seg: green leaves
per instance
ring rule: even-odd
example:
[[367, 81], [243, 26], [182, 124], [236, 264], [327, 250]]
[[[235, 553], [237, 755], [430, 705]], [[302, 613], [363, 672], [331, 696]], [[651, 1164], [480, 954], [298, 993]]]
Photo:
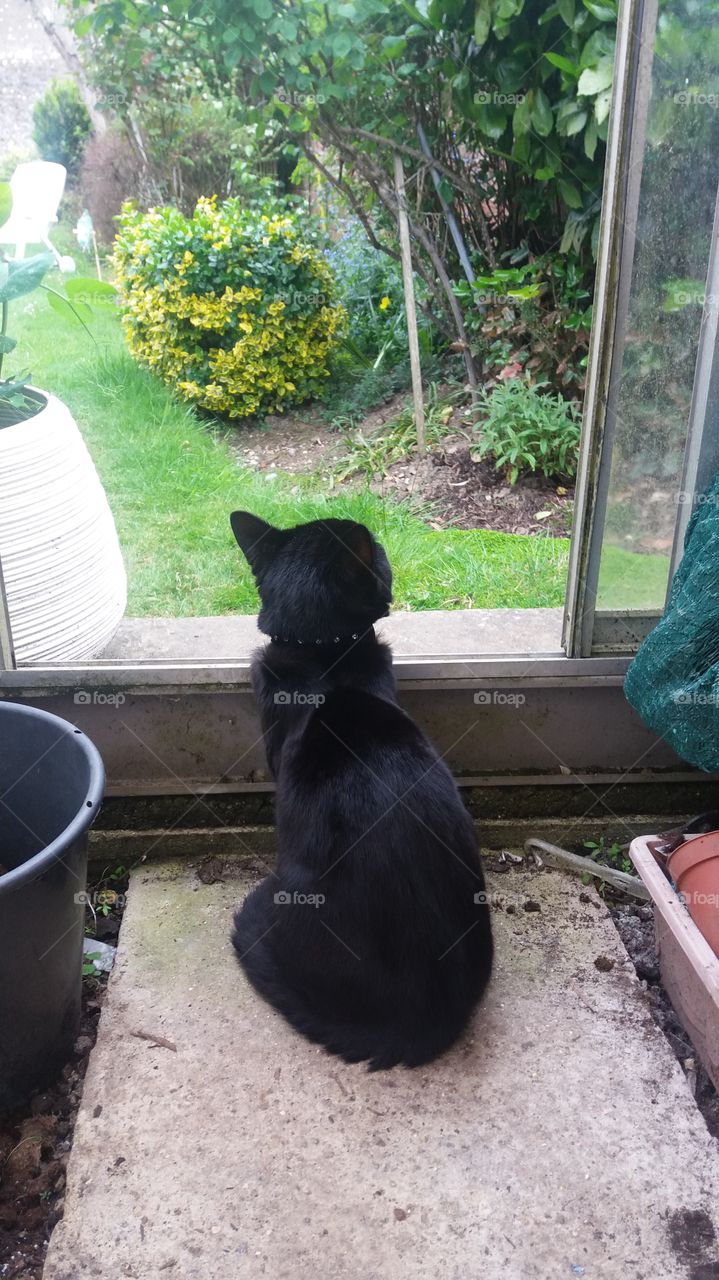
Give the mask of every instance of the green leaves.
[[608, 117], [611, 103], [611, 90], [607, 88], [599, 93], [596, 98], [594, 112], [596, 121], [598, 126], [602, 125]]
[[515, 484], [521, 470], [541, 471], [548, 478], [573, 475], [576, 470], [580, 432], [579, 416], [575, 408], [559, 396], [550, 394], [518, 378], [514, 378], [497, 385], [491, 393], [483, 392], [480, 401], [480, 410], [483, 416], [476, 429], [478, 439], [471, 447], [471, 454], [478, 459], [493, 458], [497, 470], [504, 470], [510, 484]]
[[65, 281], [65, 287], [68, 297], [74, 301], [83, 301], [100, 305], [115, 304], [117, 299], [117, 292], [114, 286], [108, 282], [101, 281], [93, 277], [70, 276]]
[[594, 117], [589, 122], [585, 130], [584, 139], [584, 146], [585, 154], [589, 160], [593, 160], [595, 154], [598, 138], [598, 132], [596, 120]]
[[593, 68], [587, 68], [580, 75], [577, 88], [580, 95], [585, 96], [594, 96], [611, 86], [613, 77], [613, 59], [605, 58]]
[[[376, 195], [384, 180], [392, 181], [392, 142], [418, 153], [416, 126], [420, 116], [434, 155], [444, 166], [440, 191], [446, 199], [461, 191], [471, 244], [482, 254], [479, 224], [491, 206], [502, 214], [488, 217], [498, 260], [522, 243], [533, 255], [563, 237], [564, 252], [577, 251], [585, 273], [591, 270], [590, 245], [598, 210], [586, 211], [599, 191], [612, 82], [616, 0], [402, 0], [395, 5], [373, 0], [193, 0], [191, 24], [183, 0], [92, 0], [90, 24], [93, 63], [107, 82], [128, 84], [127, 100], [203, 83], [232, 99], [237, 117], [257, 131], [255, 149], [241, 160], [250, 177], [259, 157], [280, 149], [293, 158], [305, 143], [346, 189], [383, 238], [395, 230]], [[433, 183], [417, 183], [415, 216], [434, 236], [439, 206]], [[166, 261], [147, 264], [161, 280], [176, 259], [171, 253]], [[446, 259], [452, 271], [460, 273], [451, 245]], [[96, 302], [78, 288], [78, 305]], [[82, 0], [69, 0], [79, 14]]]
[[567, 137], [572, 137], [583, 129], [589, 117], [588, 109], [575, 100], [569, 100], [561, 103], [557, 116], [557, 133]]
[[507, 126], [508, 116], [506, 109], [491, 102], [481, 102], [475, 107], [474, 118], [482, 134], [491, 141], [498, 141], [502, 136]]
[[582, 208], [583, 201], [580, 193], [576, 186], [565, 178], [558, 178], [558, 185], [559, 191], [566, 205], [571, 209], [578, 209]]
[[551, 51], [545, 53], [544, 57], [549, 63], [563, 71], [566, 75], [576, 80], [580, 74], [580, 70], [579, 66], [566, 57], [555, 52]]
[[92, 310], [86, 302], [79, 300], [73, 303], [66, 297], [54, 290], [48, 290], [47, 300], [52, 309], [66, 321], [77, 322], [86, 327], [88, 321], [92, 319]]
[[530, 96], [526, 95], [520, 103], [515, 108], [513, 118], [513, 131], [516, 139], [526, 134], [530, 131], [532, 121], [532, 104]]
[[602, 22], [616, 23], [618, 13], [617, 4], [612, 0], [583, 0], [584, 7], [597, 19]]
[[27, 259], [0, 264], [2, 268], [0, 272], [0, 303], [12, 301], [33, 291], [40, 283], [45, 275], [55, 264], [55, 259], [52, 253], [46, 252]]
[[489, 36], [491, 30], [492, 20], [492, 5], [491, 0], [477, 0], [474, 28], [474, 40], [478, 49], [482, 48]]
[[383, 55], [391, 59], [393, 59], [401, 55], [407, 47], [407, 40], [402, 36], [389, 35], [383, 38], [381, 44], [381, 50]]
[[349, 32], [341, 30], [330, 37], [330, 49], [335, 59], [342, 59], [350, 53], [353, 45], [353, 39]]
[[554, 120], [552, 109], [546, 93], [540, 88], [532, 92], [531, 117], [532, 126], [541, 137], [547, 137], [552, 131]]

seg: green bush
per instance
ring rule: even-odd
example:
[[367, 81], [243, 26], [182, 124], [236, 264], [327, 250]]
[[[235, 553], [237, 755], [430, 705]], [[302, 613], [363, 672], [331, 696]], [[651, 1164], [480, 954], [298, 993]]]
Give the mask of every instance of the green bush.
[[580, 262], [574, 253], [562, 255], [555, 252], [536, 259], [529, 258], [524, 246], [507, 257], [510, 265], [476, 277], [474, 283], [460, 282], [455, 287], [456, 294], [466, 305], [465, 320], [474, 348], [482, 355], [485, 373], [494, 378], [511, 376], [540, 386], [549, 384], [568, 400], [580, 399], [584, 390], [589, 336], [592, 316], [591, 294]]
[[92, 131], [90, 116], [81, 98], [76, 82], [72, 79], [56, 80], [52, 81], [33, 109], [33, 138], [42, 159], [57, 162], [65, 166], [69, 176], [75, 177], [79, 171], [86, 143]]
[[336, 301], [332, 273], [310, 237], [301, 234], [297, 221], [289, 213], [266, 214], [243, 208], [236, 198], [218, 203], [214, 197], [200, 199], [190, 219], [171, 206], [143, 213], [130, 204], [123, 208], [113, 256], [130, 351], [189, 402], [232, 419], [280, 410], [318, 394], [329, 374], [329, 359], [346, 322], [344, 310]]
[[496, 386], [491, 393], [484, 392], [480, 400], [480, 408], [484, 416], [477, 428], [479, 439], [471, 447], [472, 456], [482, 459], [491, 456], [497, 468], [506, 468], [509, 482], [514, 485], [521, 470], [539, 471], [549, 478], [574, 475], [576, 470], [580, 432], [579, 414], [574, 405], [553, 394], [519, 379], [513, 379]]

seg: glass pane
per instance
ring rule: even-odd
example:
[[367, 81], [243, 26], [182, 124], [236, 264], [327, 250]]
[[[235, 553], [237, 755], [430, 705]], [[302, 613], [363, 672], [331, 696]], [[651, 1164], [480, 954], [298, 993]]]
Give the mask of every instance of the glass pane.
[[660, 4], [636, 231], [636, 242], [619, 389], [615, 409], [615, 432], [598, 589], [598, 607], [605, 610], [662, 608], [665, 599], [682, 469], [719, 176], [719, 29], [717, 4], [665, 0]]

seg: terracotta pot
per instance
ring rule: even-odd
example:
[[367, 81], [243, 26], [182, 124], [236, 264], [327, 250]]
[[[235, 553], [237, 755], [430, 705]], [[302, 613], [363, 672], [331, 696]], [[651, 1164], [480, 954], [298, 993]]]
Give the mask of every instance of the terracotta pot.
[[668, 862], [668, 871], [694, 922], [717, 956], [719, 956], [719, 830], [695, 836], [678, 846], [670, 856]]

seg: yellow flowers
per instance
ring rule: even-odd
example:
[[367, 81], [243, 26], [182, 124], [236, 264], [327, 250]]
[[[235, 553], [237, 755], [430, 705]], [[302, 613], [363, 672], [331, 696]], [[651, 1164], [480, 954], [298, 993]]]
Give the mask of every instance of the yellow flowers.
[[145, 214], [128, 205], [122, 211], [114, 258], [127, 341], [132, 353], [178, 391], [185, 400], [230, 419], [279, 410], [317, 394], [329, 372], [329, 359], [347, 322], [343, 308], [333, 302], [333, 280], [326, 262], [316, 248], [301, 241], [296, 223], [288, 216], [259, 215], [242, 209], [237, 200], [218, 202], [215, 197], [200, 200], [190, 220], [173, 208], [156, 209]]
[[379, 302], [379, 310], [384, 312], [391, 306], [391, 302], [390, 298], [385, 294]]

